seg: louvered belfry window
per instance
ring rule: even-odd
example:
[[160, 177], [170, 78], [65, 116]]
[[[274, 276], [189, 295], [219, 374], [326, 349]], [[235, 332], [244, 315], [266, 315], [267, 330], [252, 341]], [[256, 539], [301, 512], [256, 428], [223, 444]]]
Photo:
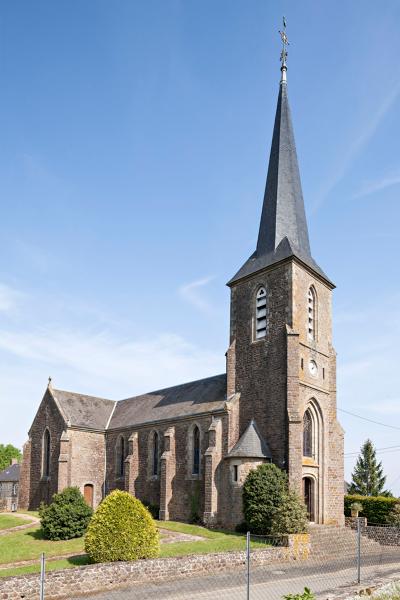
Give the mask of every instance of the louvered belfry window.
[[316, 324], [316, 297], [314, 288], [311, 286], [308, 292], [308, 338], [311, 340], [315, 340]]
[[256, 312], [255, 335], [256, 340], [266, 337], [267, 329], [267, 293], [265, 288], [261, 287], [257, 292], [256, 301]]

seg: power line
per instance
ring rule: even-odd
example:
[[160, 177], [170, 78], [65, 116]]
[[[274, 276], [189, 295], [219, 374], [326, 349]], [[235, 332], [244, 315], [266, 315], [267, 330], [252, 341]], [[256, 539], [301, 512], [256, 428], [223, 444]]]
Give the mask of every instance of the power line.
[[[400, 445], [395, 445], [397, 446], [393, 446], [382, 448], [378, 448], [374, 450], [378, 453], [382, 453], [384, 454], [388, 452], [395, 452], [400, 451]], [[361, 452], [359, 451], [355, 451], [357, 452], [345, 453], [344, 455], [345, 457], [356, 456]]]
[[400, 430], [400, 427], [376, 421], [349, 411], [342, 409], [338, 408], [337, 410], [339, 411], [369, 422], [382, 426], [387, 427], [393, 429]]

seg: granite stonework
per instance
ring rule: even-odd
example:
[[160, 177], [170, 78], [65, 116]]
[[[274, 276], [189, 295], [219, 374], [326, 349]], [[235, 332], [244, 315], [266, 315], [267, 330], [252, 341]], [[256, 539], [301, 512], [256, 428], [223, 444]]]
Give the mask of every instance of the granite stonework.
[[[281, 81], [257, 249], [230, 281], [231, 301], [229, 346], [226, 355], [226, 373], [117, 401], [58, 390], [49, 383], [30, 430], [22, 464], [20, 507], [36, 509], [41, 501], [50, 502], [52, 494], [69, 485], [77, 485], [95, 507], [113, 489], [123, 489], [158, 508], [160, 519], [201, 520], [207, 524], [232, 528], [243, 521], [242, 488], [246, 475], [260, 464], [271, 461], [287, 472], [290, 487], [307, 500], [310, 520], [320, 524], [343, 524], [343, 432], [336, 417], [336, 357], [332, 342], [332, 284], [311, 255], [286, 84]], [[266, 308], [265, 337], [256, 336], [256, 296], [261, 287], [265, 288]], [[303, 419], [306, 412], [312, 415], [312, 454], [303, 455]], [[50, 473], [44, 476], [44, 436], [47, 429], [50, 434]], [[313, 337], [309, 335], [309, 290], [315, 295]], [[242, 438], [251, 430], [252, 444]]]

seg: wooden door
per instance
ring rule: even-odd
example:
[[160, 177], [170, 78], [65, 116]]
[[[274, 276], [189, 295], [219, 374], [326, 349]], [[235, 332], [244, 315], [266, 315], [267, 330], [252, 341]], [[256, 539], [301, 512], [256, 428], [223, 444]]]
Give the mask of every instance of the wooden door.
[[314, 489], [313, 480], [306, 476], [303, 480], [303, 486], [304, 502], [306, 506], [309, 521], [314, 522], [315, 518], [314, 513], [314, 493], [313, 495]]
[[86, 484], [84, 487], [84, 498], [87, 504], [91, 507], [93, 507], [93, 485], [91, 484]]

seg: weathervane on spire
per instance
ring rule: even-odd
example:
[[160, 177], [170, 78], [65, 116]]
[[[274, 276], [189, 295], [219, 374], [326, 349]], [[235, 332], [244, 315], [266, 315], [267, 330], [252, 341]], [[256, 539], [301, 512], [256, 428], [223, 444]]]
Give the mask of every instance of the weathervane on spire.
[[283, 31], [279, 30], [279, 32], [282, 42], [282, 49], [280, 57], [281, 65], [281, 69], [283, 73], [286, 68], [286, 60], [288, 55], [287, 51], [287, 47], [289, 44], [288, 38], [286, 32], [286, 20], [284, 16], [283, 18]]

